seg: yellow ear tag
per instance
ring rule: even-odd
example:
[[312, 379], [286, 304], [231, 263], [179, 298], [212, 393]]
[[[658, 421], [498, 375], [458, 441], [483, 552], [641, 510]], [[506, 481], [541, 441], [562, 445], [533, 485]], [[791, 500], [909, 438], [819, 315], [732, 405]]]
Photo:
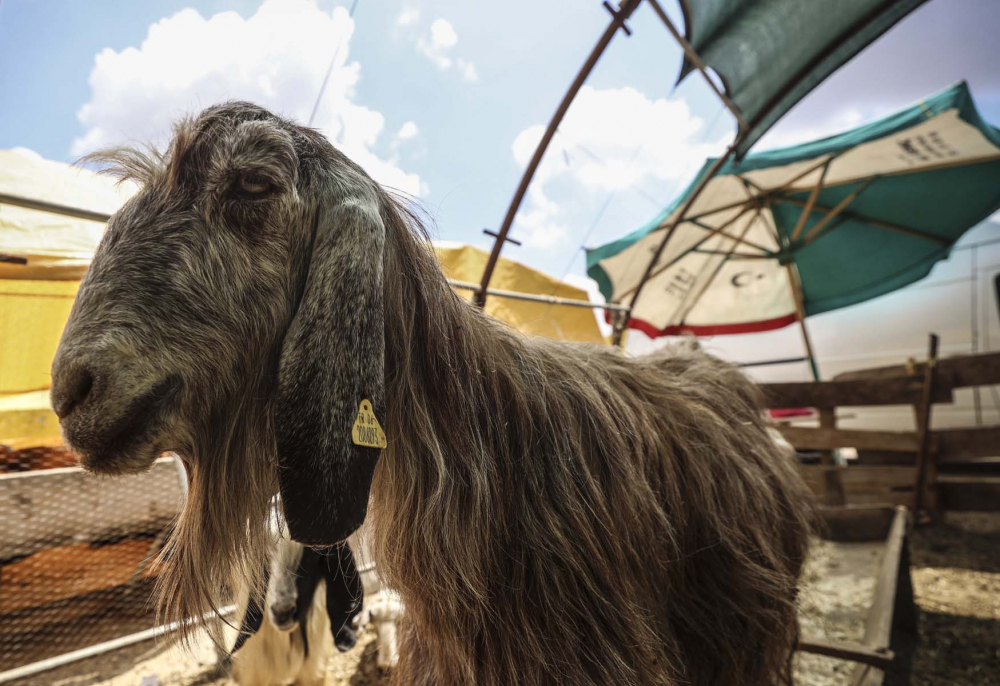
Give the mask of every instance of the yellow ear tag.
[[359, 412], [352, 428], [352, 440], [354, 444], [362, 446], [383, 449], [387, 446], [386, 437], [376, 418], [369, 400], [363, 399], [360, 403]]

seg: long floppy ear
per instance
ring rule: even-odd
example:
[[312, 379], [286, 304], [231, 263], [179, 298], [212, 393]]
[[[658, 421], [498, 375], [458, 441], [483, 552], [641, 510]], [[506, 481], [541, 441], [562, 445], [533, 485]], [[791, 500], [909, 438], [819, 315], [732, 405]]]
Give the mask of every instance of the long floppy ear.
[[[350, 197], [321, 205], [314, 226], [313, 246], [305, 285], [298, 309], [287, 333], [281, 353], [275, 415], [278, 455], [278, 480], [285, 517], [292, 539], [311, 546], [325, 546], [340, 542], [360, 526], [365, 517], [373, 472], [385, 441], [377, 418], [384, 422], [384, 336], [383, 253], [386, 237], [374, 190], [367, 195]], [[363, 403], [371, 410], [364, 417], [370, 429], [361, 434], [353, 430]]]

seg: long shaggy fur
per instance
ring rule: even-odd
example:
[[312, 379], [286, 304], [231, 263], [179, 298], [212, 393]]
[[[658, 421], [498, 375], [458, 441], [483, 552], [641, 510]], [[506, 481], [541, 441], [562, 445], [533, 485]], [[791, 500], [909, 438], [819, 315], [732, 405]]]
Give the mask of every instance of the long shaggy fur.
[[[367, 526], [380, 577], [400, 594], [407, 611], [395, 684], [632, 684], [765, 686], [787, 679], [797, 633], [795, 599], [810, 526], [809, 498], [792, 462], [780, 453], [766, 431], [759, 391], [740, 371], [687, 344], [646, 357], [630, 358], [617, 349], [527, 338], [466, 304], [447, 286], [418, 217], [315, 134], [247, 104], [231, 102], [181, 127], [172, 152], [161, 159], [114, 152], [127, 172], [170, 193], [232, 135], [231, 121], [269, 119], [294, 142], [299, 158], [295, 193], [302, 197], [339, 192], [353, 184], [375, 199], [385, 229], [380, 293], [384, 306], [384, 422], [389, 441], [374, 470]], [[234, 575], [253, 576], [264, 553], [266, 508], [275, 487], [275, 370], [287, 321], [259, 337], [267, 347], [257, 358], [243, 351], [252, 319], [281, 316], [260, 311], [251, 294], [241, 293], [231, 322], [215, 323], [211, 331], [184, 320], [177, 334], [216, 342], [220, 349], [194, 368], [220, 379], [212, 414], [184, 429], [189, 440], [182, 450], [192, 471], [192, 488], [161, 578], [160, 601], [171, 619], [199, 615], [221, 602], [220, 583]], [[257, 254], [246, 266], [293, 302], [301, 293], [294, 274], [262, 268]], [[191, 268], [207, 269], [205, 252], [190, 251]], [[261, 369], [247, 369], [243, 360], [267, 359]], [[242, 266], [247, 257], [215, 251]], [[280, 229], [267, 224], [264, 237]]]
[[798, 576], [807, 551], [809, 506], [794, 463], [779, 454], [767, 433], [759, 391], [740, 371], [688, 345], [634, 360], [615, 349], [526, 338], [474, 310], [451, 293], [426, 246], [403, 221], [395, 221], [387, 259], [387, 423], [399, 438], [382, 454], [372, 489], [372, 545], [382, 578], [402, 595], [411, 627], [401, 645], [398, 683], [771, 684], [785, 677], [797, 634], [795, 603]]

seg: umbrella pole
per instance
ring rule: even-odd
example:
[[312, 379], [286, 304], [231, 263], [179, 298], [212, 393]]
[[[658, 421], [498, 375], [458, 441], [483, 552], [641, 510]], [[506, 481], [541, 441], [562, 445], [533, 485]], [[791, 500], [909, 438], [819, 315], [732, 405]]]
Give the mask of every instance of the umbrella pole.
[[816, 381], [820, 381], [820, 375], [813, 348], [806, 324], [806, 318], [804, 304], [804, 300], [796, 265], [792, 262], [786, 265], [790, 285], [792, 289], [796, 307], [796, 313], [803, 339], [813, 378]]

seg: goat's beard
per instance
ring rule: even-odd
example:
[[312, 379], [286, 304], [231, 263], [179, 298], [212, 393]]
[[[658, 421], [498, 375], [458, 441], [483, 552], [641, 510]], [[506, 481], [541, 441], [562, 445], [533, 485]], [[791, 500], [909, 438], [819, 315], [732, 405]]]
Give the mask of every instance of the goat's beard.
[[216, 645], [223, 648], [224, 628], [233, 624], [220, 613], [221, 608], [233, 601], [239, 589], [249, 589], [254, 596], [261, 593], [268, 540], [267, 522], [270, 502], [277, 489], [274, 457], [276, 449], [272, 410], [259, 389], [250, 389], [239, 398], [230, 398], [224, 410], [216, 413], [191, 431], [189, 454], [183, 455], [188, 469], [189, 492], [173, 531], [160, 557], [156, 590], [158, 617], [162, 623], [177, 623], [179, 637], [183, 645], [190, 646], [197, 629], [202, 627]]

